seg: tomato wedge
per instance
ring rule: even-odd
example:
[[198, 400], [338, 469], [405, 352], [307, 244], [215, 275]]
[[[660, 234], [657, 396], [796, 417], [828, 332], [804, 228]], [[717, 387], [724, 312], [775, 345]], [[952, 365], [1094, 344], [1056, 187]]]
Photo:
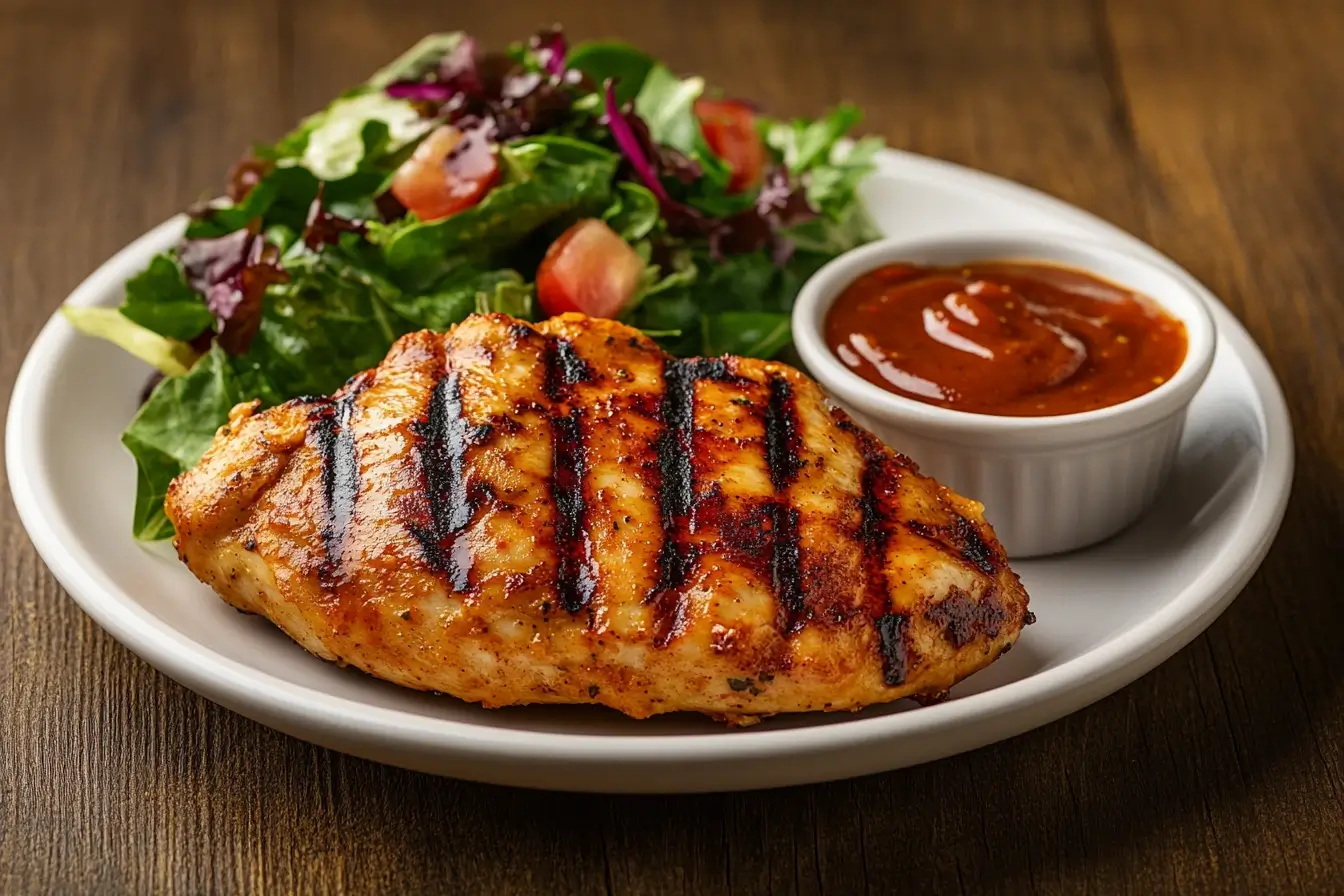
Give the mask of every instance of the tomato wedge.
[[727, 189], [729, 193], [739, 192], [759, 184], [767, 160], [766, 149], [757, 130], [754, 113], [745, 103], [729, 100], [702, 99], [695, 101], [694, 111], [700, 122], [702, 135], [713, 151], [726, 161], [732, 173]]
[[571, 311], [599, 318], [614, 318], [636, 293], [645, 265], [639, 255], [615, 232], [601, 220], [586, 219], [576, 222], [551, 244], [539, 268], [537, 278], [537, 298], [542, 310], [550, 317]]
[[499, 178], [499, 169], [495, 154], [482, 132], [464, 131], [445, 124], [429, 134], [417, 147], [414, 153], [396, 170], [390, 190], [401, 204], [425, 222], [442, 219], [477, 204]]

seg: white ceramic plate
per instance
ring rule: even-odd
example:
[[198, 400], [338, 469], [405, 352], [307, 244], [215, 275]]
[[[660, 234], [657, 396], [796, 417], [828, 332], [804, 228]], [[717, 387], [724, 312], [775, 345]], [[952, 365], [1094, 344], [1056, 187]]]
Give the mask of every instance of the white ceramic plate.
[[[549, 789], [624, 792], [739, 790], [829, 780], [904, 767], [979, 747], [1063, 717], [1136, 679], [1188, 643], [1228, 605], [1262, 560], [1282, 519], [1292, 477], [1292, 434], [1282, 395], [1264, 358], [1234, 317], [1199, 286], [1213, 309], [1220, 334], [1214, 371], [1194, 402], [1174, 481], [1142, 521], [1101, 547], [1054, 559], [1016, 563], [1038, 618], [1007, 657], [958, 686], [947, 703], [920, 709], [905, 701], [859, 714], [777, 718], [743, 731], [728, 731], [701, 717], [664, 717], [641, 722], [595, 707], [520, 708], [489, 711], [448, 698], [412, 692], [317, 661], [263, 620], [233, 611], [191, 576], [165, 545], [143, 550], [129, 536], [135, 469], [118, 440], [148, 373], [146, 366], [109, 344], [80, 336], [58, 315], [40, 333], [19, 375], [8, 414], [7, 463], [15, 503], [37, 549], [65, 588], [114, 637], [176, 681], [233, 710], [300, 738], [373, 760], [467, 779]], [[1160, 258], [1153, 250], [1092, 216], [1024, 187], [942, 162], [891, 151], [864, 189], [870, 209], [887, 234], [912, 237], [1009, 225], [1090, 235]], [[125, 279], [177, 238], [183, 222], [175, 218], [128, 246], [82, 284], [69, 301], [82, 305], [116, 305]]]

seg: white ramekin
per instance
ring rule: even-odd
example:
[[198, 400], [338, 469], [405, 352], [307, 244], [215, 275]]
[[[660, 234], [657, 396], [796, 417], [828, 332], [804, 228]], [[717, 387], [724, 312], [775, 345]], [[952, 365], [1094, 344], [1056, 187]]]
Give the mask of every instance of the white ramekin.
[[[1149, 507], [1173, 468], [1190, 403], [1212, 367], [1216, 337], [1212, 318], [1200, 297], [1173, 274], [1141, 258], [1108, 245], [1059, 234], [1001, 231], [922, 239], [891, 239], [868, 244], [833, 259], [805, 283], [791, 316], [795, 344], [802, 361], [835, 402], [894, 449], [913, 459], [924, 473], [985, 506], [986, 517], [1011, 558], [1054, 555], [1095, 544], [1125, 529]], [[1152, 298], [1186, 325], [1188, 353], [1178, 373], [1149, 393], [1111, 407], [1077, 414], [1040, 417], [1016, 417], [975, 414], [922, 403], [887, 391], [852, 372], [832, 352], [824, 340], [824, 319], [834, 299], [860, 275], [894, 262], [947, 265], [993, 260], [1039, 261], [1080, 269]]]

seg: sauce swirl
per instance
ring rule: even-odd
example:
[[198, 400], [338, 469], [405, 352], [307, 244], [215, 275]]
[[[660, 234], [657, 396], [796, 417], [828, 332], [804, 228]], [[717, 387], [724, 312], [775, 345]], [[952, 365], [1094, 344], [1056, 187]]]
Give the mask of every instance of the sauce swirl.
[[823, 333], [829, 347], [848, 368], [883, 389], [922, 402], [967, 412], [1005, 416], [1041, 416], [1080, 413], [1119, 404], [1157, 388], [1179, 370], [1188, 350], [1185, 326], [1151, 299], [1083, 271], [1039, 262], [984, 261], [949, 268], [894, 263], [863, 275], [843, 291], [828, 312]]

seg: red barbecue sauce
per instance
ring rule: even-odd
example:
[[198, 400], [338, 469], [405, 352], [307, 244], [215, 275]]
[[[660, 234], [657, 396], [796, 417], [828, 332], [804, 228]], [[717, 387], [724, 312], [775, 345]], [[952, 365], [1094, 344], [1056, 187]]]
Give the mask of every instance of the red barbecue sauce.
[[1149, 298], [1079, 270], [1035, 262], [984, 261], [953, 267], [929, 267], [900, 263], [886, 266], [858, 278], [834, 302], [824, 323], [826, 343], [849, 369], [887, 391], [929, 404], [979, 414], [1028, 417], [1080, 413], [1119, 404], [1157, 388], [1179, 370], [1188, 350], [1185, 326]]

